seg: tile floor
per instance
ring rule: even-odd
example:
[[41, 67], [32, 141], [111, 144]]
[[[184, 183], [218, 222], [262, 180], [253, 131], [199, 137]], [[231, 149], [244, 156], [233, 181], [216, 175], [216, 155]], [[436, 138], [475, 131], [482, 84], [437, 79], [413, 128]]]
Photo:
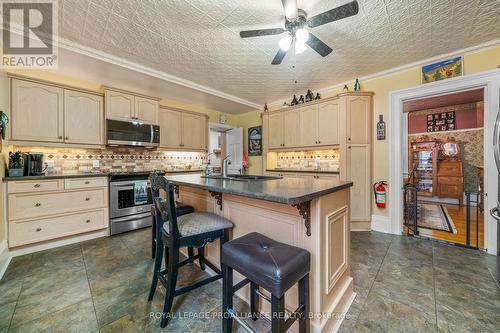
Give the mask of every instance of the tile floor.
[[[162, 307], [163, 295], [160, 286], [153, 302], [147, 302], [152, 266], [150, 255], [150, 230], [146, 229], [110, 238], [100, 239], [14, 258], [0, 284], [0, 332], [160, 332], [221, 332], [221, 322], [215, 315], [221, 306], [221, 284], [214, 283], [177, 298], [174, 307], [179, 317], [173, 320], [166, 329], [160, 330], [158, 320], [153, 317]], [[340, 332], [431, 332], [438, 331], [471, 332], [492, 332], [500, 330], [500, 291], [496, 258], [480, 252], [442, 245], [430, 242], [372, 232], [368, 233], [352, 233], [352, 269], [357, 296], [341, 328]], [[192, 264], [181, 268], [180, 286], [205, 275]], [[268, 322], [258, 321], [256, 329], [265, 332], [268, 328]], [[241, 302], [235, 303], [242, 312], [248, 308]], [[187, 310], [196, 313], [195, 317], [186, 315]], [[243, 332], [242, 328], [235, 325], [235, 331]]]

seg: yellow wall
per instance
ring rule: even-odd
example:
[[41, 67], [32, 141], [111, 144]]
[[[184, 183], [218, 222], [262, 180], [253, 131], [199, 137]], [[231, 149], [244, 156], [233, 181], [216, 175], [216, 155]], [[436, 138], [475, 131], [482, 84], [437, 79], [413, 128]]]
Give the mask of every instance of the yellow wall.
[[[261, 111], [252, 111], [240, 115], [237, 117], [237, 121], [234, 126], [243, 128], [244, 136], [244, 149], [248, 154], [248, 128], [262, 125]], [[249, 174], [258, 175], [262, 174], [262, 156], [249, 156], [249, 166], [248, 170], [247, 170]]]

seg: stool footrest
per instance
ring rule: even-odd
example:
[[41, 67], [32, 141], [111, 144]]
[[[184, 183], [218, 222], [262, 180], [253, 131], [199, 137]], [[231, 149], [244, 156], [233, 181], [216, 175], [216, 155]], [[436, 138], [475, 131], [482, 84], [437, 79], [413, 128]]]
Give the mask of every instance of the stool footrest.
[[242, 288], [249, 283], [251, 282], [246, 278], [244, 279], [235, 285], [233, 287], [233, 294], [237, 291]]
[[200, 258], [199, 254], [195, 255], [191, 257], [180, 262], [178, 266], [181, 267], [187, 264], [191, 263]]
[[285, 322], [285, 331], [289, 329], [292, 325], [298, 318], [298, 316], [304, 315], [308, 315], [309, 314], [305, 314], [304, 311], [305, 306], [301, 304], [294, 312], [289, 315], [290, 316]]
[[222, 278], [222, 275], [218, 274], [199, 281], [193, 283], [193, 284], [180, 288], [175, 291], [175, 296], [178, 296], [190, 291], [207, 284], [215, 281]]
[[263, 293], [258, 289], [256, 289], [256, 293], [261, 297], [263, 298], [270, 303], [271, 303], [271, 298], [267, 295]]
[[228, 309], [227, 311], [230, 316], [235, 320], [244, 328], [249, 332], [254, 333], [259, 333], [256, 331], [251, 327], [244, 321], [236, 315], [236, 313], [232, 310], [234, 309]]

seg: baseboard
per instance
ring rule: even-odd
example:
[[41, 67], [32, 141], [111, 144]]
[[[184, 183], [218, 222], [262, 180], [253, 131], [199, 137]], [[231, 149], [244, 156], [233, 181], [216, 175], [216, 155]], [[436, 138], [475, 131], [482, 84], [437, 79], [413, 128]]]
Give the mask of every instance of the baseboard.
[[9, 251], [8, 247], [7, 240], [3, 240], [1, 241], [0, 242], [0, 280], [1, 280], [7, 269], [12, 257]]
[[371, 230], [384, 233], [391, 233], [391, 229], [390, 218], [389, 216], [376, 215], [372, 215], [372, 217]]
[[11, 256], [14, 257], [32, 253], [54, 248], [72, 244], [84, 241], [98, 238], [102, 237], [109, 236], [109, 229], [105, 229], [76, 236], [72, 236], [62, 239], [44, 242], [31, 245], [22, 246], [10, 249]]
[[362, 231], [370, 231], [371, 229], [371, 221], [351, 221], [350, 223], [350, 227], [351, 231], [357, 232]]

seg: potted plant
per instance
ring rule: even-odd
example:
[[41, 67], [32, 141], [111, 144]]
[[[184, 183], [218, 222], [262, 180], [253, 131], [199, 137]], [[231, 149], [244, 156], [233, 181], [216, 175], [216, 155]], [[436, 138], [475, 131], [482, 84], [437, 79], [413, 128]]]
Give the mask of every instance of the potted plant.
[[18, 152], [10, 152], [9, 155], [9, 176], [12, 177], [19, 177], [23, 176], [24, 162], [22, 154], [20, 151], [16, 151]]

